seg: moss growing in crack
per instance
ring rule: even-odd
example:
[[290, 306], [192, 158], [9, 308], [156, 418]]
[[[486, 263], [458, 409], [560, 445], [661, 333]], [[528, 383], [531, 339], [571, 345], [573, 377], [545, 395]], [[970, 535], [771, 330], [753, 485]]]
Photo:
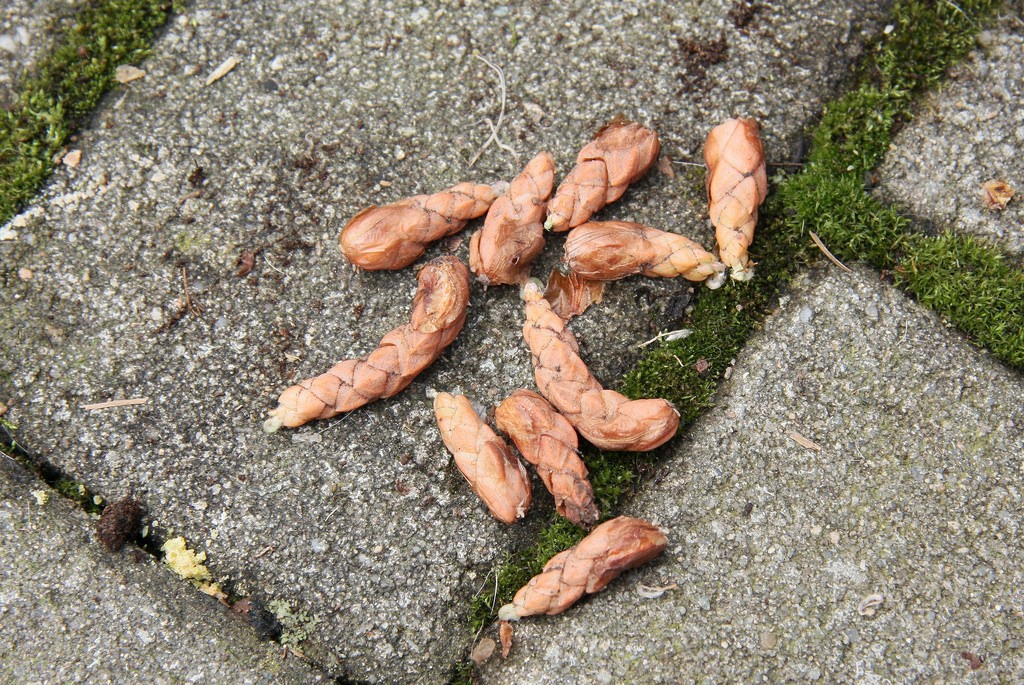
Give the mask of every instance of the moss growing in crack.
[[908, 120], [914, 96], [942, 81], [949, 67], [961, 59], [974, 46], [974, 38], [982, 22], [990, 18], [1003, 3], [993, 0], [965, 0], [961, 2], [911, 0], [895, 3], [889, 20], [892, 30], [880, 36], [868, 46], [858, 72], [856, 88], [827, 106], [821, 122], [814, 132], [810, 162], [821, 165], [828, 174], [852, 174], [860, 179], [881, 161], [897, 126]]
[[879, 269], [895, 272], [895, 279], [922, 303], [941, 313], [974, 340], [1010, 366], [1024, 369], [1024, 312], [1021, 268], [1012, 265], [997, 249], [977, 239], [947, 233], [936, 238], [907, 232], [912, 222], [870, 195], [864, 182], [887, 151], [894, 131], [911, 116], [912, 97], [941, 80], [950, 66], [967, 53], [982, 22], [992, 16], [1001, 3], [980, 0], [961, 3], [899, 2], [894, 8], [893, 31], [879, 39], [869, 51], [856, 88], [829, 106], [814, 133], [809, 163], [803, 171], [781, 183], [778, 192], [784, 211], [780, 230], [800, 236], [813, 229], [836, 256], [845, 261], [862, 260]]
[[1007, 259], [977, 239], [969, 236], [958, 236], [948, 232], [936, 237], [915, 236], [911, 247], [895, 272], [896, 280], [923, 303], [943, 313], [957, 326], [1011, 366], [1024, 370], [1024, 271], [1008, 263]]
[[893, 208], [885, 207], [865, 191], [862, 180], [852, 174], [834, 175], [822, 168], [811, 165], [805, 172], [788, 178], [779, 184], [778, 193], [779, 202], [784, 208], [784, 220], [778, 230], [794, 235], [805, 236], [813, 230], [841, 261], [863, 260], [880, 268], [888, 269], [893, 267], [905, 244], [909, 222]]
[[102, 499], [96, 496], [82, 484], [66, 476], [49, 463], [39, 460], [15, 438], [16, 426], [6, 419], [0, 418], [0, 451], [30, 471], [65, 498], [74, 502], [87, 513], [98, 514], [103, 510]]
[[663, 344], [649, 352], [623, 379], [621, 391], [631, 398], [662, 397], [674, 403], [680, 412], [682, 426], [694, 421], [710, 404], [712, 395], [732, 360], [769, 311], [771, 301], [781, 287], [791, 279], [796, 269], [805, 259], [809, 248], [805, 233], [779, 220], [785, 209], [776, 192], [761, 214], [761, 229], [750, 253], [757, 264], [755, 278], [747, 282], [730, 282], [718, 290], [702, 292], [696, 300], [690, 320], [686, 325], [692, 332], [688, 337]]
[[139, 63], [148, 53], [148, 45], [155, 31], [164, 24], [172, 8], [171, 0], [103, 0], [87, 5], [50, 55], [38, 64], [34, 74], [23, 83], [16, 102], [9, 110], [0, 112], [0, 224], [5, 222], [35, 195], [54, 169], [54, 156], [59, 154], [71, 133], [95, 108], [104, 94], [115, 85], [114, 73], [117, 66], [127, 63]]
[[486, 577], [482, 589], [470, 603], [469, 628], [475, 634], [495, 620], [498, 608], [510, 601], [516, 591], [541, 570], [546, 562], [557, 553], [574, 545], [587, 533], [562, 517], [552, 517], [550, 523], [543, 528], [537, 540], [530, 546], [508, 557]]
[[64, 476], [62, 476], [51, 482], [44, 478], [62, 496], [74, 502], [82, 509], [88, 513], [93, 514], [100, 514], [102, 511], [102, 504], [84, 485]]

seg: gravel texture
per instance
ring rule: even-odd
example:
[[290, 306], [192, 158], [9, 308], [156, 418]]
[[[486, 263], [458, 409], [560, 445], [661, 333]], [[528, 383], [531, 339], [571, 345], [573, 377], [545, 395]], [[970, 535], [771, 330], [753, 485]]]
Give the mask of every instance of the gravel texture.
[[296, 658], [282, 661], [279, 646], [258, 640], [252, 630], [213, 598], [198, 593], [152, 557], [135, 547], [110, 555], [94, 538], [95, 521], [8, 459], [0, 459], [0, 561], [5, 571], [0, 577], [0, 681], [7, 683], [182, 683], [186, 682], [255, 684], [331, 682]]
[[[865, 269], [846, 276], [831, 268], [802, 278], [756, 337], [738, 357], [734, 373], [717, 394], [716, 408], [702, 418], [625, 513], [649, 519], [668, 531], [669, 549], [659, 560], [614, 582], [605, 592], [559, 616], [524, 619], [517, 625], [513, 656], [502, 665], [498, 658], [485, 673], [485, 683], [555, 683], [571, 672], [579, 683], [825, 682], [831, 683], [952, 682], [1013, 683], [1024, 679], [1022, 497], [1020, 485], [1024, 447], [1024, 380], [997, 364]], [[641, 597], [643, 588], [671, 588], [655, 599]], [[818, 447], [803, 447], [793, 435], [812, 441]], [[982, 661], [975, 672], [968, 654]]]
[[7, 107], [12, 103], [18, 91], [19, 82], [26, 71], [32, 69], [36, 62], [51, 48], [60, 28], [70, 25], [69, 19], [84, 4], [79, 0], [5, 0], [4, 5], [0, 10], [0, 107]]
[[[530, 5], [378, 3], [195, 3], [159, 38], [143, 78], [112, 94], [79, 139], [84, 159], [76, 169], [61, 169], [39, 201], [11, 223], [14, 239], [0, 242], [3, 270], [0, 388], [22, 443], [111, 502], [133, 491], [153, 517], [157, 535], [183, 534], [229, 591], [284, 602], [317, 622], [299, 649], [333, 675], [387, 682], [444, 682], [469, 648], [465, 611], [487, 573], [542, 517], [509, 529], [490, 518], [453, 467], [435, 429], [427, 389], [467, 392], [485, 408], [533, 379], [520, 333], [521, 305], [513, 289], [475, 289], [465, 331], [448, 352], [404, 393], [338, 419], [267, 437], [259, 427], [281, 389], [346, 357], [366, 354], [384, 333], [403, 322], [415, 287], [414, 272], [360, 273], [342, 261], [335, 238], [345, 220], [361, 208], [471, 179], [507, 179], [538, 150], [550, 150], [564, 172], [593, 131], [619, 112], [658, 128], [669, 156], [697, 162], [706, 131], [729, 114], [761, 118], [770, 162], [800, 158], [803, 128], [838, 87], [867, 34], [876, 30], [887, 3], [791, 2], [755, 10], [745, 22], [725, 1], [673, 8], [661, 3]], [[574, 325], [585, 357], [600, 377], [612, 381], [637, 357], [637, 344], [675, 326], [686, 283], [633, 280], [609, 286], [604, 301]], [[701, 170], [680, 165], [674, 179], [653, 172], [603, 215], [682, 231], [709, 245]], [[493, 145], [469, 168], [500, 110], [498, 78], [476, 53], [504, 69], [508, 93], [499, 138], [519, 156]], [[83, 403], [145, 396], [143, 405], [87, 412]], [[451, 251], [466, 259], [468, 239], [430, 248], [427, 258]], [[206, 78], [230, 56], [240, 61], [233, 71], [209, 86]], [[557, 236], [536, 273], [547, 273], [556, 264], [561, 241]], [[246, 252], [255, 255], [251, 272], [238, 274]], [[709, 64], [709, 50], [725, 60]]]
[[[879, 171], [882, 196], [907, 208], [916, 218], [935, 224], [938, 229], [948, 228], [988, 239], [1015, 256], [1024, 258], [1024, 158], [1020, 153], [1024, 145], [1024, 6], [1017, 2], [998, 23], [978, 35], [978, 48], [952, 72], [948, 85], [919, 102], [915, 119], [895, 137], [891, 150]], [[1006, 181], [1016, 194], [1004, 210], [994, 209], [985, 205], [983, 185], [990, 181]]]

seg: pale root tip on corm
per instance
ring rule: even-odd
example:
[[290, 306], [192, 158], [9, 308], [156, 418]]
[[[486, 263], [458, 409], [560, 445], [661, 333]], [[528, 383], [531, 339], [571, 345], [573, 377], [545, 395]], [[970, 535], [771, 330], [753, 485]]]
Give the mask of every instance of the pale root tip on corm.
[[517, 621], [521, 618], [514, 604], [509, 603], [501, 607], [498, 612], [498, 617], [500, 620], [511, 621]]
[[545, 287], [542, 281], [534, 277], [531, 277], [524, 282], [519, 293], [523, 301], [532, 301], [536, 299], [538, 295], [542, 297], [545, 290]]
[[739, 268], [741, 269], [734, 268], [731, 273], [731, 279], [742, 282], [748, 281], [752, 279], [754, 275], [754, 269], [751, 267]]
[[274, 415], [266, 420], [263, 425], [263, 429], [266, 433], [271, 434], [277, 432], [284, 424], [283, 420], [278, 416]]
[[710, 290], [715, 290], [721, 287], [727, 281], [727, 274], [723, 271], [721, 271], [705, 280], [705, 284]]

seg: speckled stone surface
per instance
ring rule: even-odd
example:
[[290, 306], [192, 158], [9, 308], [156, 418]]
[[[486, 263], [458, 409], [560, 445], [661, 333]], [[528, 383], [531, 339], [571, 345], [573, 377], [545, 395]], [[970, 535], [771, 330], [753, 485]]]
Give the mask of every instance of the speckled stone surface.
[[332, 682], [297, 658], [282, 660], [280, 646], [258, 640], [254, 632], [213, 598], [201, 594], [146, 553], [130, 548], [111, 554], [94, 538], [95, 521], [45, 486], [8, 458], [0, 458], [0, 563], [5, 571], [0, 575], [0, 681], [7, 683], [184, 683], [295, 684]]
[[[1022, 538], [1024, 451], [1024, 379], [1000, 366], [865, 269], [848, 276], [832, 269], [802, 277], [774, 315], [737, 358], [735, 372], [716, 395], [716, 407], [700, 419], [625, 513], [649, 519], [667, 530], [670, 548], [660, 559], [615, 581], [608, 589], [558, 616], [525, 618], [516, 625], [514, 654], [503, 664], [496, 658], [485, 673], [485, 683], [557, 683], [570, 672], [579, 683], [819, 682], [824, 683], [984, 682], [1015, 683], [1024, 680], [1024, 542]], [[643, 591], [674, 586], [652, 600]], [[965, 652], [982, 661], [976, 672]]]
[[[877, 30], [888, 3], [799, 0], [743, 13], [731, 2], [525, 5], [384, 3], [195, 3], [160, 36], [143, 78], [110, 95], [79, 139], [81, 165], [60, 170], [39, 200], [10, 224], [17, 237], [2, 242], [0, 392], [29, 449], [112, 502], [132, 490], [152, 515], [157, 534], [179, 534], [208, 556], [208, 567], [231, 592], [284, 600], [319, 622], [300, 649], [332, 675], [386, 682], [444, 683], [469, 648], [466, 607], [486, 575], [543, 517], [509, 528], [490, 518], [453, 467], [435, 429], [427, 388], [466, 392], [486, 408], [533, 379], [520, 331], [522, 309], [515, 290], [475, 287], [464, 333], [432, 368], [400, 395], [336, 419], [268, 436], [259, 428], [281, 389], [344, 358], [367, 354], [386, 331], [404, 322], [415, 285], [414, 272], [358, 273], [339, 256], [336, 239], [342, 224], [359, 209], [467, 180], [508, 180], [537, 150], [551, 150], [562, 174], [595, 130], [618, 113], [657, 127], [666, 153], [680, 161], [698, 161], [706, 131], [728, 115], [751, 115], [761, 119], [770, 162], [799, 158], [804, 128], [841, 83], [867, 35]], [[603, 302], [573, 324], [586, 360], [610, 385], [639, 353], [637, 344], [678, 325], [688, 284], [634, 279], [609, 286]], [[710, 245], [701, 170], [679, 165], [675, 178], [652, 172], [601, 218], [629, 219], [677, 230]], [[477, 54], [503, 68], [507, 89], [499, 137], [516, 155], [494, 144], [469, 168], [502, 108], [497, 75]], [[86, 412], [87, 402], [146, 397], [142, 405]], [[467, 255], [469, 232], [426, 253]], [[544, 275], [557, 263], [562, 238], [554, 237], [536, 273]], [[231, 56], [240, 61], [233, 71], [207, 86], [207, 76]], [[253, 270], [240, 275], [241, 257], [253, 253]]]
[[52, 46], [60, 31], [70, 23], [70, 18], [85, 4], [80, 0], [5, 0], [0, 11], [0, 107], [5, 107], [13, 103], [21, 79]]
[[[979, 34], [977, 49], [953, 71], [947, 84], [918, 103], [915, 119], [894, 138], [892, 148], [879, 170], [881, 194], [939, 229], [947, 228], [984, 238], [1019, 258], [1024, 258], [1024, 129], [1024, 3], [1015, 2], [997, 24]], [[1015, 197], [1003, 210], [995, 209], [985, 205], [983, 186], [988, 181], [1005, 181], [1015, 190]]]

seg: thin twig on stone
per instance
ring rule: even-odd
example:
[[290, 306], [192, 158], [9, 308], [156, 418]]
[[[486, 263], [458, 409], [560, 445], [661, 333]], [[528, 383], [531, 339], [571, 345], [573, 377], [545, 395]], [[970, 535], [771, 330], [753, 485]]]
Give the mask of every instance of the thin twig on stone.
[[823, 254], [843, 271], [848, 273], [852, 273], [852, 270], [840, 262], [827, 248], [816, 233], [812, 231], [807, 231], [812, 239], [812, 240]]
[[87, 410], [98, 410], [102, 409], [136, 405], [143, 404], [148, 402], [148, 398], [143, 397], [139, 398], [115, 400], [91, 404], [81, 405], [81, 408]]

